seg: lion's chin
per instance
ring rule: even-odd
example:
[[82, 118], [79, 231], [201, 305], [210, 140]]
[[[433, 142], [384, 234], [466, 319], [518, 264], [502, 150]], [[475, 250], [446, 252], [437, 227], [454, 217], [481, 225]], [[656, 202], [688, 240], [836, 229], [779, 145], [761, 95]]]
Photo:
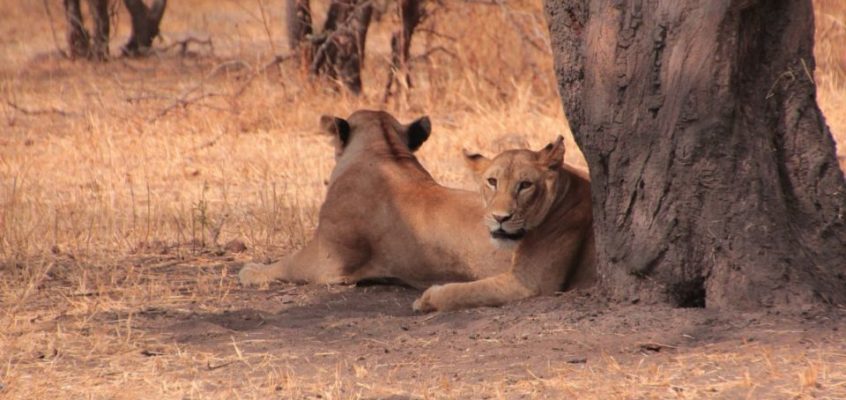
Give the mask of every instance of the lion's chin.
[[500, 239], [491, 238], [491, 242], [493, 246], [497, 249], [505, 251], [514, 251], [517, 247], [521, 241], [514, 240]]

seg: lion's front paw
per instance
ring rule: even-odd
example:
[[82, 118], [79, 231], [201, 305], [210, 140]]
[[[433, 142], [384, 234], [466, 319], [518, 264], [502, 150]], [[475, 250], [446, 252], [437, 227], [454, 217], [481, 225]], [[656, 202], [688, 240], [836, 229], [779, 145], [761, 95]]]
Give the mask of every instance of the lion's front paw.
[[261, 264], [249, 263], [244, 266], [239, 272], [239, 281], [243, 286], [258, 285], [266, 283], [270, 281], [270, 280], [265, 270], [269, 267]]
[[439, 295], [443, 287], [440, 285], [434, 285], [427, 289], [421, 296], [421, 297], [414, 301], [413, 306], [413, 310], [419, 312], [427, 312], [436, 311], [440, 309], [438, 306]]

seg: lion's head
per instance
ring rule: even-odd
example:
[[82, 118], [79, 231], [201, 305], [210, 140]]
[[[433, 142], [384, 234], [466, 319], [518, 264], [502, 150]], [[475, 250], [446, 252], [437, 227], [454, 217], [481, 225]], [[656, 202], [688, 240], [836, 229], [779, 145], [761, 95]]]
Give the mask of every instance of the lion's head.
[[382, 111], [360, 110], [355, 112], [346, 119], [327, 115], [323, 115], [320, 120], [321, 131], [332, 135], [335, 148], [336, 159], [340, 158], [352, 148], [357, 147], [362, 149], [367, 148], [371, 151], [387, 151], [392, 157], [408, 157], [422, 145], [429, 137], [431, 130], [431, 124], [428, 117], [424, 116], [408, 124], [402, 124], [387, 112]]
[[478, 179], [485, 206], [485, 222], [493, 239], [500, 244], [516, 243], [528, 232], [542, 223], [555, 202], [560, 185], [567, 184], [560, 179], [567, 176], [561, 173], [563, 163], [564, 151], [563, 137], [559, 136], [556, 140], [539, 151], [525, 150], [506, 150], [490, 160], [479, 154], [464, 153], [466, 161]]

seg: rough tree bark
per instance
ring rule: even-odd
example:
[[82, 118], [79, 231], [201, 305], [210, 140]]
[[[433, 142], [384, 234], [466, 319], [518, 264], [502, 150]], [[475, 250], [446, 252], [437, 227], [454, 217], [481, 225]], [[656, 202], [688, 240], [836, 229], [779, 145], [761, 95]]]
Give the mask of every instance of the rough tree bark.
[[81, 9], [80, 0], [63, 0], [68, 30], [67, 37], [69, 48], [69, 57], [74, 58], [91, 58], [99, 60], [107, 60], [109, 53], [108, 47], [110, 30], [107, 0], [88, 0], [89, 8], [94, 24], [94, 34], [93, 39], [85, 27]]
[[371, 0], [332, 0], [327, 15], [322, 34], [311, 36], [312, 44], [315, 50], [309, 71], [316, 75], [322, 74], [339, 81], [352, 93], [358, 95], [362, 90], [361, 72], [364, 60], [366, 37], [369, 26], [373, 8]]
[[843, 303], [846, 298], [846, 184], [837, 164], [833, 140], [815, 100], [813, 44], [813, 16], [811, 0], [545, 0], [560, 94], [572, 131], [586, 157], [592, 179], [601, 291], [620, 301], [668, 302], [677, 306], [728, 308], [784, 307], [800, 309], [812, 305]]
[[290, 51], [298, 56], [302, 72], [306, 73], [312, 62], [314, 53], [314, 48], [308, 38], [313, 34], [313, 29], [311, 12], [309, 0], [286, 0], [286, 27], [288, 35], [288, 42]]
[[159, 27], [167, 4], [167, 0], [153, 0], [149, 7], [141, 0], [124, 0], [124, 3], [131, 16], [131, 23], [132, 29], [130, 37], [127, 42], [121, 49], [123, 55], [133, 57], [146, 55], [152, 45], [153, 41], [159, 34]]
[[306, 41], [308, 35], [313, 33], [311, 13], [309, 0], [286, 0], [286, 25], [288, 33], [289, 49], [292, 51], [299, 49], [302, 43]]
[[398, 92], [405, 88], [409, 88], [412, 85], [408, 68], [408, 64], [410, 56], [411, 41], [415, 28], [421, 23], [425, 16], [424, 4], [423, 0], [399, 0], [397, 7], [401, 22], [401, 29], [393, 33], [391, 39], [391, 66], [389, 72], [388, 79], [383, 97], [383, 103], [387, 102], [392, 93], [392, 89], [395, 84]]
[[94, 25], [94, 30], [93, 41], [90, 54], [92, 58], [102, 61], [107, 60], [109, 55], [109, 47], [110, 25], [108, 7], [108, 0], [89, 0], [88, 2]]

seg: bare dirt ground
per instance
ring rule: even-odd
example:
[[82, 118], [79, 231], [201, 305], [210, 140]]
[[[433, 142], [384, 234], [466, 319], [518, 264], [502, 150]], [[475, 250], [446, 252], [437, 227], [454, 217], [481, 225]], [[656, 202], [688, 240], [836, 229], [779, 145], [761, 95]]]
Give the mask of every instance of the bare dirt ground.
[[[410, 306], [418, 291], [396, 286], [298, 286], [278, 283], [263, 289], [244, 289], [234, 285], [237, 258], [226, 255], [181, 260], [141, 258], [128, 263], [137, 267], [115, 279], [142, 285], [144, 281], [170, 281], [175, 294], [129, 308], [124, 294], [116, 300], [111, 294], [94, 291], [68, 293], [61, 274], [49, 274], [40, 284], [40, 298], [17, 311], [25, 330], [8, 329], [5, 335], [30, 337], [29, 351], [13, 351], [14, 374], [6, 376], [4, 391], [12, 398], [85, 397], [110, 398], [430, 398], [846, 398], [846, 309], [822, 314], [781, 315], [772, 312], [728, 313], [703, 309], [675, 309], [634, 304], [613, 306], [580, 292], [530, 300], [502, 307], [423, 315], [412, 312]], [[59, 297], [100, 308], [117, 300], [122, 307], [78, 316], [69, 308], [43, 319], [44, 310], [55, 308]], [[32, 331], [63, 333], [54, 339], [39, 343]], [[88, 337], [96, 343], [87, 348], [71, 345]]]
[[[411, 66], [416, 87], [407, 98], [381, 104], [393, 20], [388, 16], [370, 28], [364, 96], [355, 98], [329, 90], [325, 82], [311, 80], [292, 62], [265, 71], [261, 68], [285, 47], [281, 2], [183, 0], [169, 3], [158, 49], [188, 37], [213, 38], [214, 48], [192, 47], [188, 55], [166, 50], [144, 60], [116, 58], [104, 64], [59, 59], [53, 50], [63, 45], [60, 2], [0, 1], [0, 161], [0, 399], [165, 399], [248, 398], [321, 399], [586, 398], [606, 399], [675, 398], [846, 398], [846, 309], [790, 315], [767, 312], [726, 312], [704, 309], [673, 309], [637, 304], [607, 304], [582, 292], [535, 299], [502, 307], [423, 315], [410, 311], [417, 291], [396, 286], [294, 286], [281, 283], [258, 289], [240, 288], [235, 275], [243, 262], [271, 260], [302, 246], [313, 230], [326, 179], [334, 163], [330, 143], [315, 132], [320, 114], [347, 115], [358, 108], [386, 108], [405, 122], [426, 113], [433, 119], [433, 135], [417, 154], [436, 179], [451, 187], [473, 187], [459, 157], [463, 147], [490, 154], [514, 137], [536, 148], [563, 132], [567, 138], [567, 162], [585, 165], [570, 135], [556, 92], [540, 0], [451, 4], [426, 23], [412, 50], [413, 55], [435, 54]], [[816, 0], [818, 99], [840, 147], [841, 167], [846, 167], [846, 3], [839, 0]], [[115, 18], [112, 55], [127, 36], [128, 21], [122, 10]], [[246, 246], [225, 246], [235, 239]]]

